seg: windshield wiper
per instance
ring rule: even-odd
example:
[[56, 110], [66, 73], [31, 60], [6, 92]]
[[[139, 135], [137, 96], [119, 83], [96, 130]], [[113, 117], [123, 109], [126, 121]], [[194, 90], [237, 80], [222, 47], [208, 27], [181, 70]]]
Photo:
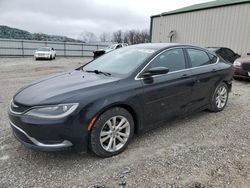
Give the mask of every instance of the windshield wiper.
[[111, 73], [105, 72], [98, 70], [83, 70], [86, 72], [98, 74], [102, 74], [106, 76], [111, 76]]

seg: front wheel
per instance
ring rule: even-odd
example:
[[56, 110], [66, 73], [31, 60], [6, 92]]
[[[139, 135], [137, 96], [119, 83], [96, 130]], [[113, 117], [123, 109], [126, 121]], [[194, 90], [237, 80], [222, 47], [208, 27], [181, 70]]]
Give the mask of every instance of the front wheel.
[[93, 152], [97, 155], [101, 157], [110, 157], [118, 154], [125, 150], [134, 133], [134, 123], [133, 118], [129, 112], [123, 108], [115, 107], [105, 112], [98, 118], [93, 127], [91, 132], [90, 139], [90, 147]]
[[220, 83], [216, 88], [211, 99], [210, 104], [209, 110], [213, 112], [217, 112], [222, 111], [225, 107], [227, 103], [229, 94], [229, 90], [227, 85], [224, 83]]

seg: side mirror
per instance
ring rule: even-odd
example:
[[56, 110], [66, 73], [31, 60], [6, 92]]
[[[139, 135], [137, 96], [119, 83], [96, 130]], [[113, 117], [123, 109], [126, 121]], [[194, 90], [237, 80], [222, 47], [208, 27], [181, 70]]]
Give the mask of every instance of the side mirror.
[[169, 69], [165, 67], [154, 67], [156, 68], [151, 68], [142, 74], [140, 75], [143, 77], [148, 77], [156, 75], [167, 74], [169, 71]]

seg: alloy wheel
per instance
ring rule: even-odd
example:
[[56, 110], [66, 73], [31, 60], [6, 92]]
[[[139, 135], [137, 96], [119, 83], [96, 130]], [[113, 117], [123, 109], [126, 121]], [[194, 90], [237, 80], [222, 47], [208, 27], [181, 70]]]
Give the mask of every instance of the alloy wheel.
[[111, 118], [104, 124], [102, 129], [100, 133], [100, 142], [103, 149], [109, 152], [114, 152], [120, 150], [127, 142], [129, 138], [130, 134], [130, 124], [128, 120], [123, 116], [115, 116]]
[[216, 95], [216, 104], [217, 108], [222, 109], [226, 104], [228, 95], [227, 88], [224, 86], [222, 86], [218, 88]]

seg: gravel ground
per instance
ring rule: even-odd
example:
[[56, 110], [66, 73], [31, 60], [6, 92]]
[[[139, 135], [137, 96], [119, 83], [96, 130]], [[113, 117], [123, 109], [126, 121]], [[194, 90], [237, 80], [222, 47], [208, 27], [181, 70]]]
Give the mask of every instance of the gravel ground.
[[250, 82], [242, 81], [234, 81], [228, 104], [223, 112], [217, 113], [201, 112], [185, 118], [169, 122], [167, 125], [141, 135], [136, 135], [126, 150], [122, 154], [106, 159], [100, 159], [89, 153], [78, 153], [66, 152], [48, 153], [30, 150], [21, 145], [12, 135], [8, 122], [7, 109], [12, 96], [19, 88], [31, 81], [52, 73], [74, 69], [90, 59], [76, 58], [58, 58], [54, 61], [35, 61], [31, 58], [0, 58], [0, 182], [0, 187], [85, 187], [97, 183], [110, 187], [118, 187], [119, 177], [126, 169], [130, 171], [125, 177], [128, 187], [193, 187], [197, 188], [208, 187], [250, 187], [250, 94]]

